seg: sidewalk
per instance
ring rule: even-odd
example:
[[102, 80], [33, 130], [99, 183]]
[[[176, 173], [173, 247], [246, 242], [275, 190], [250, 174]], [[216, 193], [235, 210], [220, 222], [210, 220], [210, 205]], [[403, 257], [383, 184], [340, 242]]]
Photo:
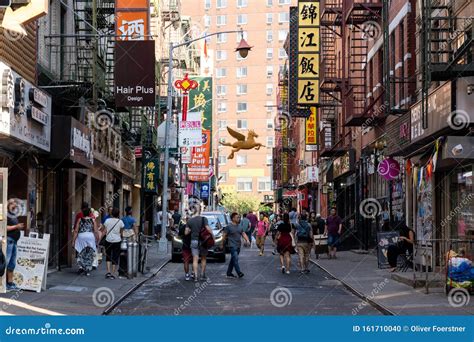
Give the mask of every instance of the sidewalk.
[[470, 303], [465, 306], [457, 308], [450, 305], [446, 296], [443, 288], [430, 288], [430, 293], [426, 295], [424, 288], [416, 289], [403, 283], [393, 279], [393, 274], [385, 269], [378, 269], [376, 256], [371, 254], [359, 254], [352, 251], [338, 253], [338, 259], [329, 260], [326, 255], [320, 256], [320, 259], [313, 259], [317, 265], [328, 272], [341, 282], [355, 290], [367, 298], [387, 309], [397, 315], [474, 315], [474, 298], [471, 298]]
[[[105, 279], [105, 258], [97, 270], [93, 271], [89, 277], [77, 275], [77, 268], [68, 268], [48, 274], [47, 283], [47, 290], [37, 293], [28, 291], [10, 292], [0, 295], [0, 315], [101, 315], [104, 310], [135, 286], [154, 274], [158, 268], [170, 259], [169, 254], [163, 255], [158, 255], [158, 242], [153, 242], [149, 250], [148, 263], [149, 272], [144, 275], [140, 273], [133, 279]], [[97, 291], [94, 297], [94, 290], [101, 288]]]

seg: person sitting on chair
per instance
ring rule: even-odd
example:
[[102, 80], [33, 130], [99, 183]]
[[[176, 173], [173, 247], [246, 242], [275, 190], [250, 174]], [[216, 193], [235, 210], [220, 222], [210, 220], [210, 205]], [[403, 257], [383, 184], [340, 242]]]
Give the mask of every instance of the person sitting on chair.
[[397, 244], [391, 245], [388, 248], [387, 253], [387, 257], [389, 264], [391, 268], [390, 272], [395, 272], [397, 269], [397, 261], [399, 255], [406, 255], [407, 251], [411, 255], [413, 255], [413, 250], [415, 239], [415, 234], [413, 230], [409, 228], [406, 224], [402, 223], [400, 227], [400, 235]]

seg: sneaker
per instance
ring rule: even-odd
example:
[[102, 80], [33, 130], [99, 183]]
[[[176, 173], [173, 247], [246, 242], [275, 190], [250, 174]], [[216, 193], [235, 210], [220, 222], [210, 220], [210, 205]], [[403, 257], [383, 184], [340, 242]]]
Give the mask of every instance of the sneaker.
[[263, 256], [263, 252], [261, 252], [260, 251], [259, 256]]
[[191, 280], [191, 278], [190, 274], [186, 273], [185, 276], [185, 281], [187, 281]]
[[227, 274], [226, 277], [229, 278], [237, 278], [232, 272], [231, 274]]
[[18, 291], [20, 290], [15, 283], [7, 283], [6, 286], [6, 290], [9, 291]]
[[85, 274], [85, 276], [89, 277], [90, 276], [90, 272], [86, 271]]
[[84, 273], [84, 270], [81, 268], [79, 268], [77, 272], [78, 275], [80, 275]]
[[106, 279], [110, 279], [112, 275], [111, 273], [106, 273], [105, 277]]
[[285, 267], [283, 267], [285, 266], [281, 267], [281, 271], [284, 275], [285, 273]]
[[288, 270], [287, 269], [286, 274], [290, 274], [290, 271]]
[[239, 279], [240, 278], [244, 277], [244, 273], [240, 272], [238, 275]]
[[113, 280], [117, 278], [112, 274], [111, 274], [109, 279]]

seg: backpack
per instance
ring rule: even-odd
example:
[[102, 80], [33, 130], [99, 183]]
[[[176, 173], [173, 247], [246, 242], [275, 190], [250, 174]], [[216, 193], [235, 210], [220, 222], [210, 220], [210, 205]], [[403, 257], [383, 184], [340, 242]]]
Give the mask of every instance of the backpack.
[[297, 235], [298, 239], [305, 240], [309, 240], [310, 238], [310, 232], [311, 226], [306, 222], [300, 222], [296, 225]]

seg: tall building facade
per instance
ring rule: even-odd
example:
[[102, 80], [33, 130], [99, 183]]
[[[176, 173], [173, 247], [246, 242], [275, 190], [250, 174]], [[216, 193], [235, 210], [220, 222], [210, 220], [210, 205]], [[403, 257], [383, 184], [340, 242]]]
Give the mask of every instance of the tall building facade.
[[[276, 93], [278, 89], [278, 75], [286, 60], [286, 52], [283, 46], [287, 36], [289, 27], [289, 6], [297, 4], [295, 0], [182, 0], [182, 12], [191, 17], [193, 23], [203, 32], [211, 33], [229, 31], [242, 29], [244, 37], [253, 48], [246, 59], [242, 59], [234, 51], [241, 38], [241, 34], [229, 33], [222, 33], [208, 40], [206, 50], [213, 51], [215, 60], [213, 73], [215, 90], [214, 109], [213, 150], [218, 162], [219, 188], [224, 192], [240, 192], [257, 196], [264, 202], [273, 202], [272, 181], [272, 149], [275, 144], [275, 117], [277, 113]], [[232, 142], [236, 140], [227, 132], [227, 126], [246, 135], [250, 128], [258, 134], [257, 141], [266, 146], [259, 150], [239, 151], [233, 159], [229, 159], [230, 148], [219, 146], [219, 142]]]

